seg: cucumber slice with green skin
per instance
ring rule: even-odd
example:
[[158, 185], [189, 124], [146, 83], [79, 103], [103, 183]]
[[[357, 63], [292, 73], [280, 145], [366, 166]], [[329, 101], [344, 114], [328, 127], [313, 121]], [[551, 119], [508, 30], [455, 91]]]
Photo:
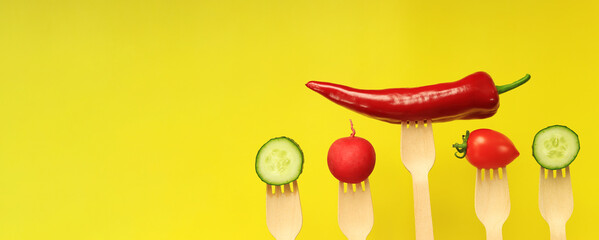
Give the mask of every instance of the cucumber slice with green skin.
[[550, 126], [539, 131], [535, 136], [532, 148], [533, 155], [537, 162], [543, 167], [547, 169], [554, 170], [561, 169], [569, 166], [576, 157], [580, 149], [580, 145], [578, 135], [568, 127], [560, 125], [553, 125], [555, 126]]
[[264, 182], [271, 185], [283, 185], [295, 181], [303, 171], [303, 152], [297, 143], [288, 137], [279, 137], [271, 139], [261, 147], [256, 156], [255, 170], [260, 179]]

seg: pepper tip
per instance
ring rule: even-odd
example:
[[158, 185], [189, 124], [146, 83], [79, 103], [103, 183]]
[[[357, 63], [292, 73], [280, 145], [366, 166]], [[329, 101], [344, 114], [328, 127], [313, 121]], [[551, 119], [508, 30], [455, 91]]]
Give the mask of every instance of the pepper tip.
[[314, 90], [315, 86], [316, 88], [316, 83], [314, 81], [310, 81], [306, 83], [305, 86], [313, 90]]

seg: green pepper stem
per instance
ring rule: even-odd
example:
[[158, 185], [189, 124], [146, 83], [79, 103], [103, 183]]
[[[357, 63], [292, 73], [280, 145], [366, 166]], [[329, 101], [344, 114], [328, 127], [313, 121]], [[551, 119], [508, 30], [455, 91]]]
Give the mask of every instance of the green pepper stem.
[[525, 83], [529, 80], [531, 76], [528, 74], [527, 73], [524, 77], [512, 83], [504, 85], [498, 86], [496, 86], [499, 95], [500, 94], [501, 94], [509, 91], [520, 86], [521, 85]]
[[[467, 143], [469, 136], [469, 131], [466, 131], [466, 134], [462, 136], [463, 143], [459, 144], [457, 143], [453, 144], [453, 147], [456, 148], [457, 152], [454, 154], [457, 158], [461, 158], [460, 159], [465, 157], [467, 152]], [[460, 153], [463, 155], [458, 155]]]

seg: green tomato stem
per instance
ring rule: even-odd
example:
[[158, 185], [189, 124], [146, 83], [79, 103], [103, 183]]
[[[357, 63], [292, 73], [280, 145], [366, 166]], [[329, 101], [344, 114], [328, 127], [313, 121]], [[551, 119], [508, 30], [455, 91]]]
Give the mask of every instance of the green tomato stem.
[[[458, 158], [460, 158], [460, 159], [465, 157], [467, 152], [467, 143], [469, 136], [469, 131], [466, 131], [466, 134], [461, 136], [463, 141], [461, 144], [457, 143], [456, 143], [452, 145], [457, 151], [457, 152], [453, 154]], [[463, 155], [458, 155], [461, 154]]]

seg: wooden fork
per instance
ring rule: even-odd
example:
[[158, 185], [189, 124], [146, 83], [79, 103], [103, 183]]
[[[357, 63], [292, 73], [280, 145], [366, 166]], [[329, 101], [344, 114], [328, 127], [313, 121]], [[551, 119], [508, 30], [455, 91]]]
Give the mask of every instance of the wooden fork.
[[566, 240], [566, 223], [573, 212], [573, 198], [569, 167], [566, 167], [564, 176], [561, 169], [556, 171], [557, 173], [555, 177], [552, 170], [548, 170], [547, 178], [545, 178], [545, 169], [541, 166], [540, 171], [539, 198], [539, 208], [542, 215], [550, 227], [550, 240]]
[[487, 240], [502, 240], [502, 226], [507, 219], [509, 214], [511, 205], [510, 202], [509, 192], [507, 176], [507, 171], [504, 166], [502, 169], [502, 176], [500, 177], [498, 169], [493, 169], [492, 179], [488, 169], [485, 169], [483, 178], [483, 174], [481, 169], [477, 169], [476, 185], [475, 190], [475, 209], [477, 217], [485, 227]]
[[302, 214], [297, 181], [293, 181], [293, 190], [292, 192], [290, 184], [279, 186], [275, 186], [275, 193], [272, 192], [272, 185], [266, 184], [266, 218], [267, 226], [271, 234], [278, 240], [292, 240], [296, 238], [302, 226]]
[[402, 122], [401, 139], [401, 149], [400, 147], [402, 161], [404, 165], [412, 175], [413, 182], [414, 204], [415, 226], [415, 234], [417, 240], [434, 240], [430, 201], [430, 197], [428, 179], [428, 174], [434, 163], [435, 155], [434, 141], [432, 127], [432, 123], [429, 119], [425, 125], [425, 121], [411, 122]]
[[368, 178], [364, 182], [364, 188], [362, 188], [361, 184], [355, 184], [356, 190], [354, 193], [352, 184], [347, 183], [347, 191], [344, 193], [344, 183], [339, 181], [338, 217], [338, 221], [340, 229], [349, 240], [365, 240], [371, 231], [373, 226], [373, 207], [370, 188]]

